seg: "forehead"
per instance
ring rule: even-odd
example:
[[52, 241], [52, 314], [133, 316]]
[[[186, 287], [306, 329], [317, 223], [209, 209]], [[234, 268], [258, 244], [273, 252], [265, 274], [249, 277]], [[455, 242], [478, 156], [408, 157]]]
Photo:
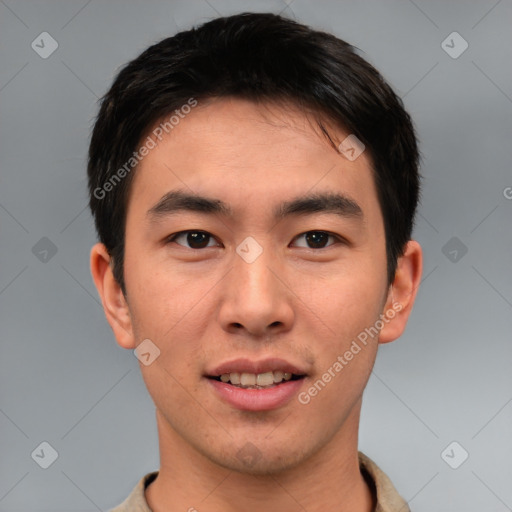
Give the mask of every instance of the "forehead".
[[[229, 98], [214, 100], [197, 106], [179, 120], [168, 133], [164, 131], [160, 140], [152, 136], [157, 144], [138, 165], [132, 185], [129, 211], [137, 204], [145, 203], [149, 207], [172, 189], [187, 189], [192, 193], [222, 199], [240, 213], [252, 207], [285, 200], [312, 192], [341, 192], [357, 200], [364, 210], [378, 209], [370, 157], [364, 152], [354, 161], [347, 160], [332, 147], [312, 117], [290, 105], [258, 104], [240, 99]], [[330, 125], [328, 132], [336, 145], [350, 135]]]

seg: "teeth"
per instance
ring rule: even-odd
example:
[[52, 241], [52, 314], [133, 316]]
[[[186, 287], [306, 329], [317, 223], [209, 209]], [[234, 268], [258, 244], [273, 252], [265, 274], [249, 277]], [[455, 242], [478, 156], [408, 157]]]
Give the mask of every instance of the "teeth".
[[240, 384], [243, 386], [254, 386], [256, 383], [257, 377], [255, 374], [243, 373], [242, 373], [240, 377]]
[[283, 380], [284, 372], [280, 371], [274, 371], [273, 374], [274, 382], [277, 383], [281, 382]]
[[283, 381], [289, 381], [292, 377], [292, 373], [280, 371], [275, 371], [273, 372], [267, 372], [258, 374], [244, 373], [239, 373], [235, 372], [227, 374], [228, 373], [220, 375], [220, 380], [225, 383], [229, 382], [233, 385], [240, 387], [251, 388], [261, 388], [270, 387]]
[[256, 384], [259, 386], [268, 386], [274, 384], [274, 377], [273, 372], [268, 372], [266, 373], [258, 374], [256, 378]]

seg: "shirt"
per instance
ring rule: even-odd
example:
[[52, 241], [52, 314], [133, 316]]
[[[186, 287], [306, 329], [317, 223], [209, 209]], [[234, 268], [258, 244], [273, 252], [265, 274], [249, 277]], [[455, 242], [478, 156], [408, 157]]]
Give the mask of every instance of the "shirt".
[[[365, 478], [372, 491], [376, 497], [376, 506], [373, 512], [410, 512], [410, 508], [401, 496], [397, 492], [389, 478], [372, 460], [359, 451], [359, 460], [361, 472]], [[125, 501], [115, 508], [110, 510], [110, 512], [152, 512], [147, 503], [144, 492], [147, 486], [154, 481], [159, 472], [155, 471], [145, 475], [138, 483]]]

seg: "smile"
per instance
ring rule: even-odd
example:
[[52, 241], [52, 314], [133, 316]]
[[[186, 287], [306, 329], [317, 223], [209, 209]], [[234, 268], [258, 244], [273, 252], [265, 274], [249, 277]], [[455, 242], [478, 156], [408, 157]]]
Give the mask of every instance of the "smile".
[[230, 406], [240, 410], [257, 411], [264, 411], [276, 409], [284, 406], [299, 392], [307, 375], [299, 366], [278, 358], [271, 358], [259, 361], [253, 361], [249, 359], [238, 359], [221, 364], [209, 371], [205, 376], [219, 398]]
[[213, 377], [214, 379], [240, 388], [249, 389], [265, 389], [279, 384], [284, 381], [297, 380], [304, 377], [303, 375], [297, 375], [279, 370], [262, 373], [241, 373], [235, 372], [229, 373], [225, 373], [217, 377]]

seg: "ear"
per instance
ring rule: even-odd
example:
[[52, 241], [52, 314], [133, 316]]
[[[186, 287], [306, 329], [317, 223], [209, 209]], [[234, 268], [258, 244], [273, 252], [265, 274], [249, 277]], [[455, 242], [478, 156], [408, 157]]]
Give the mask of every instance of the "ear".
[[393, 341], [402, 335], [404, 331], [415, 300], [418, 288], [421, 280], [422, 270], [422, 252], [421, 247], [417, 241], [410, 240], [407, 244], [403, 255], [398, 259], [397, 268], [393, 282], [390, 286], [385, 306], [381, 316], [384, 325], [380, 332], [379, 339], [379, 343], [387, 343]]
[[131, 317], [126, 299], [122, 291], [120, 286], [115, 279], [111, 267], [111, 258], [105, 246], [100, 243], [93, 245], [90, 256], [90, 263], [92, 276], [101, 299], [104, 311], [107, 319], [113, 331], [119, 345], [124, 348], [131, 349], [135, 348]]

